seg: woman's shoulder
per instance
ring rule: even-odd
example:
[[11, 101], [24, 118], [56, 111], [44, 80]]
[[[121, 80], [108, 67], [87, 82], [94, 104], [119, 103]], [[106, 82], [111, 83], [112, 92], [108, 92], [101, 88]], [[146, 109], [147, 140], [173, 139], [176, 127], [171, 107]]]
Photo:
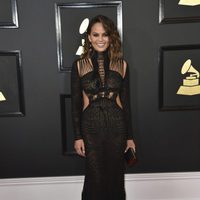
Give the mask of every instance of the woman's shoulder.
[[126, 67], [128, 64], [127, 60], [125, 58], [121, 57], [122, 58], [118, 58], [117, 61], [118, 64], [122, 65], [122, 67]]
[[72, 64], [72, 67], [78, 67], [79, 68], [80, 67], [80, 63], [82, 63], [84, 59], [85, 58], [80, 58], [82, 57], [75, 59]]
[[80, 58], [82, 57], [78, 58], [75, 60], [74, 60], [73, 64], [79, 65], [83, 63], [86, 63], [90, 61], [90, 58], [85, 57], [87, 58]]
[[126, 73], [128, 69], [128, 63], [123, 57], [122, 60], [122, 64], [123, 74], [123, 78], [124, 78]]
[[82, 59], [80, 58], [76, 58], [73, 62], [72, 65], [74, 65], [72, 66], [77, 65], [77, 63]]
[[73, 64], [73, 67], [77, 69], [79, 73], [80, 76], [82, 76], [85, 72], [86, 71], [90, 70], [92, 67], [92, 60], [91, 62], [90, 58], [79, 58], [75, 60]]
[[80, 71], [80, 63], [79, 65], [80, 58], [78, 58], [74, 60], [72, 64], [72, 69], [70, 70], [75, 71], [77, 71], [77, 69], [79, 73]]
[[128, 64], [128, 63], [126, 59], [122, 57], [121, 59], [123, 64], [124, 67], [125, 65], [125, 68]]

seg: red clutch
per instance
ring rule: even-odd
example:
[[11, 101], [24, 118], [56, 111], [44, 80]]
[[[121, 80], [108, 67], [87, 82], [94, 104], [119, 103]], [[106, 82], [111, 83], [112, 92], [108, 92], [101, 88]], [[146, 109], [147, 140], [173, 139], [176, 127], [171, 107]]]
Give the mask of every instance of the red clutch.
[[136, 153], [135, 152], [133, 148], [129, 148], [124, 154], [125, 159], [128, 165], [130, 166], [134, 165], [137, 161]]

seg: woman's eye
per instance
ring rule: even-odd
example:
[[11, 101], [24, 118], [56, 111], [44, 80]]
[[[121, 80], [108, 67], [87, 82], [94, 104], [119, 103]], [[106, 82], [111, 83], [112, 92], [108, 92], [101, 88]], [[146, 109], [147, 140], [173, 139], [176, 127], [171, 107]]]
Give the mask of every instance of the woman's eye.
[[[99, 34], [98, 33], [94, 33], [93, 36], [94, 37], [99, 37]], [[107, 33], [103, 33], [102, 36], [104, 37], [108, 37], [108, 34]]]
[[98, 34], [94, 33], [96, 34], [93, 34], [94, 37], [98, 37]]
[[103, 36], [106, 37], [108, 36], [108, 33], [104, 33]]

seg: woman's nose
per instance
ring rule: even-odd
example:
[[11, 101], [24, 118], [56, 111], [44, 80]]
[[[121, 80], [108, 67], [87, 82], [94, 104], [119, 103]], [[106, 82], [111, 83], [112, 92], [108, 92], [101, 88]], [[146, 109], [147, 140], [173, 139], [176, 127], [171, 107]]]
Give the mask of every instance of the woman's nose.
[[103, 36], [99, 36], [99, 41], [103, 41]]

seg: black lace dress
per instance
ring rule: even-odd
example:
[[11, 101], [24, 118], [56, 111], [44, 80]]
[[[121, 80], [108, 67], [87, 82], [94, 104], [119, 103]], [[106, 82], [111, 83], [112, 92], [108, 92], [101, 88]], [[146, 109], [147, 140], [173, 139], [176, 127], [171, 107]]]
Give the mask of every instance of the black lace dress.
[[[110, 62], [107, 51], [100, 53], [94, 51], [90, 59], [82, 59], [75, 61], [72, 67], [71, 76], [72, 111], [72, 117], [75, 136], [75, 139], [83, 139], [85, 144], [86, 156], [86, 168], [84, 185], [82, 193], [82, 200], [125, 200], [124, 175], [125, 164], [124, 159], [124, 151], [126, 147], [126, 143], [127, 139], [132, 139], [132, 132], [129, 91], [129, 69], [127, 64], [126, 70], [124, 70], [124, 61], [121, 59], [114, 63]], [[83, 95], [87, 96], [89, 100], [89, 104], [83, 109]], [[121, 102], [121, 107], [117, 102], [117, 98], [119, 98]]]

